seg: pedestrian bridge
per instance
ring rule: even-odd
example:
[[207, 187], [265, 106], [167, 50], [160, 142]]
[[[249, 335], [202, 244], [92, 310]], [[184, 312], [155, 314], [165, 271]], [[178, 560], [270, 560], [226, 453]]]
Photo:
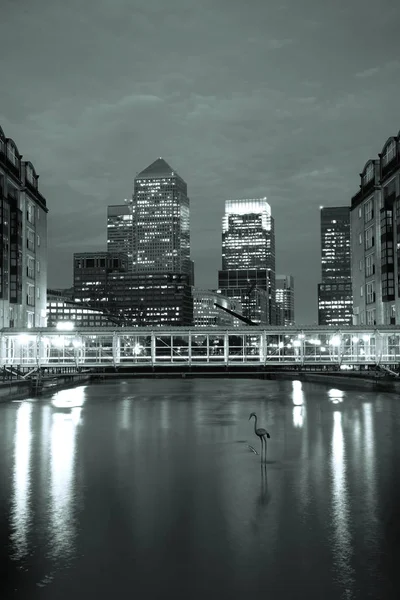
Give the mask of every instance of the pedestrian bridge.
[[228, 366], [325, 365], [369, 365], [373, 364], [394, 365], [400, 362], [400, 326], [380, 326], [379, 328], [351, 327], [337, 329], [322, 327], [248, 327], [227, 329], [217, 328], [163, 328], [79, 328], [66, 330], [50, 328], [19, 330], [15, 329], [0, 329], [0, 363], [3, 368], [9, 366], [28, 368], [51, 367], [84, 367], [155, 366], [202, 366]]

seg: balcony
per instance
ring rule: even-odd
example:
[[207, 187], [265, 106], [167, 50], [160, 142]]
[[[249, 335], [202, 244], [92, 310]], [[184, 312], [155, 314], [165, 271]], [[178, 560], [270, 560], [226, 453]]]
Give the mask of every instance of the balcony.
[[373, 178], [364, 185], [362, 187], [362, 192], [364, 198], [374, 190], [376, 184], [375, 182], [375, 178]]
[[383, 181], [395, 171], [400, 168], [400, 157], [397, 153], [390, 161], [390, 162], [385, 165], [381, 167], [381, 181]]
[[393, 209], [393, 205], [396, 197], [396, 194], [394, 190], [393, 192], [392, 192], [386, 196], [384, 196], [384, 205], [382, 210], [387, 210], [391, 211]]

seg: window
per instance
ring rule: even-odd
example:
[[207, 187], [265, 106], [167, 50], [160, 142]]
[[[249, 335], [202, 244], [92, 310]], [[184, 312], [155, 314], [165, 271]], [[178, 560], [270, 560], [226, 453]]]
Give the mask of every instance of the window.
[[34, 252], [35, 250], [35, 236], [33, 231], [29, 229], [27, 231], [27, 249]]
[[359, 270], [362, 271], [363, 269], [364, 262], [363, 259], [360, 259], [359, 264]]
[[35, 220], [35, 213], [34, 206], [32, 203], [28, 202], [27, 205], [27, 221], [31, 224], [33, 225]]
[[362, 207], [359, 207], [358, 211], [358, 215], [360, 219], [362, 216]]
[[363, 237], [361, 232], [359, 235], [359, 244], [362, 244], [363, 240]]
[[393, 240], [389, 240], [385, 242], [382, 242], [381, 247], [381, 263], [382, 265], [389, 264], [393, 264]]
[[365, 258], [365, 277], [369, 277], [373, 275], [375, 273], [374, 256], [372, 253]]
[[384, 150], [384, 152], [382, 158], [382, 165], [385, 166], [391, 162], [394, 158], [396, 154], [396, 144], [395, 140], [391, 140]]
[[394, 273], [392, 272], [382, 273], [382, 294], [383, 298], [387, 300], [390, 296], [392, 300], [393, 298], [394, 300]]
[[363, 183], [364, 185], [366, 184], [373, 179], [374, 175], [374, 163], [372, 162], [370, 162], [367, 166], [365, 171], [363, 179]]
[[366, 304], [370, 304], [375, 302], [375, 283], [374, 281], [366, 284]]
[[10, 162], [15, 166], [18, 166], [18, 161], [19, 159], [15, 147], [10, 140], [7, 143], [7, 157]]
[[364, 249], [367, 250], [373, 247], [374, 245], [373, 228], [371, 227], [365, 231], [365, 238]]
[[34, 279], [35, 275], [35, 262], [33, 258], [29, 257], [27, 259], [27, 276], [32, 279]]
[[373, 310], [368, 310], [366, 311], [366, 315], [367, 325], [375, 325], [376, 323], [376, 309], [371, 309]]
[[36, 262], [37, 270], [38, 274], [40, 271], [40, 261], [37, 260]]
[[36, 180], [32, 166], [29, 164], [27, 164], [26, 167], [26, 178], [27, 180], [31, 185], [36, 187]]
[[36, 296], [38, 300], [40, 297], [40, 289], [38, 286], [36, 289]]
[[373, 199], [371, 198], [366, 202], [364, 212], [364, 219], [365, 223], [367, 223], [372, 219], [374, 215], [373, 206]]
[[360, 291], [360, 296], [363, 297], [364, 293], [363, 294], [364, 290], [364, 286], [361, 286]]
[[37, 235], [37, 245], [39, 248], [40, 244], [40, 237], [41, 236]]
[[34, 291], [34, 286], [30, 284], [27, 284], [27, 305], [30, 306], [34, 306], [35, 302]]

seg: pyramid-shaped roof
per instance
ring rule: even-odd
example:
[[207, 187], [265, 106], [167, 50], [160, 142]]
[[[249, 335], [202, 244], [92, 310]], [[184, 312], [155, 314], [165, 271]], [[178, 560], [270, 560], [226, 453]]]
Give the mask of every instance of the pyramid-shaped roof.
[[160, 157], [151, 164], [141, 172], [137, 174], [136, 178], [150, 178], [169, 177], [173, 176], [177, 174], [164, 159]]

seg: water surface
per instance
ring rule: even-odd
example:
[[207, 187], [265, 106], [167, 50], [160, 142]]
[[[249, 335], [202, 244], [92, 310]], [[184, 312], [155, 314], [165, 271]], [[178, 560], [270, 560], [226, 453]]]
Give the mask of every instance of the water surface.
[[[60, 391], [52, 397], [0, 404], [0, 512], [1, 518], [0, 597], [46, 600], [132, 598], [241, 599], [260, 592], [265, 599], [383, 599], [400, 598], [399, 567], [400, 400], [396, 395], [330, 389], [316, 384], [232, 379], [123, 380]], [[248, 416], [255, 410], [259, 425], [270, 431], [266, 466], [260, 464], [260, 445]]]

